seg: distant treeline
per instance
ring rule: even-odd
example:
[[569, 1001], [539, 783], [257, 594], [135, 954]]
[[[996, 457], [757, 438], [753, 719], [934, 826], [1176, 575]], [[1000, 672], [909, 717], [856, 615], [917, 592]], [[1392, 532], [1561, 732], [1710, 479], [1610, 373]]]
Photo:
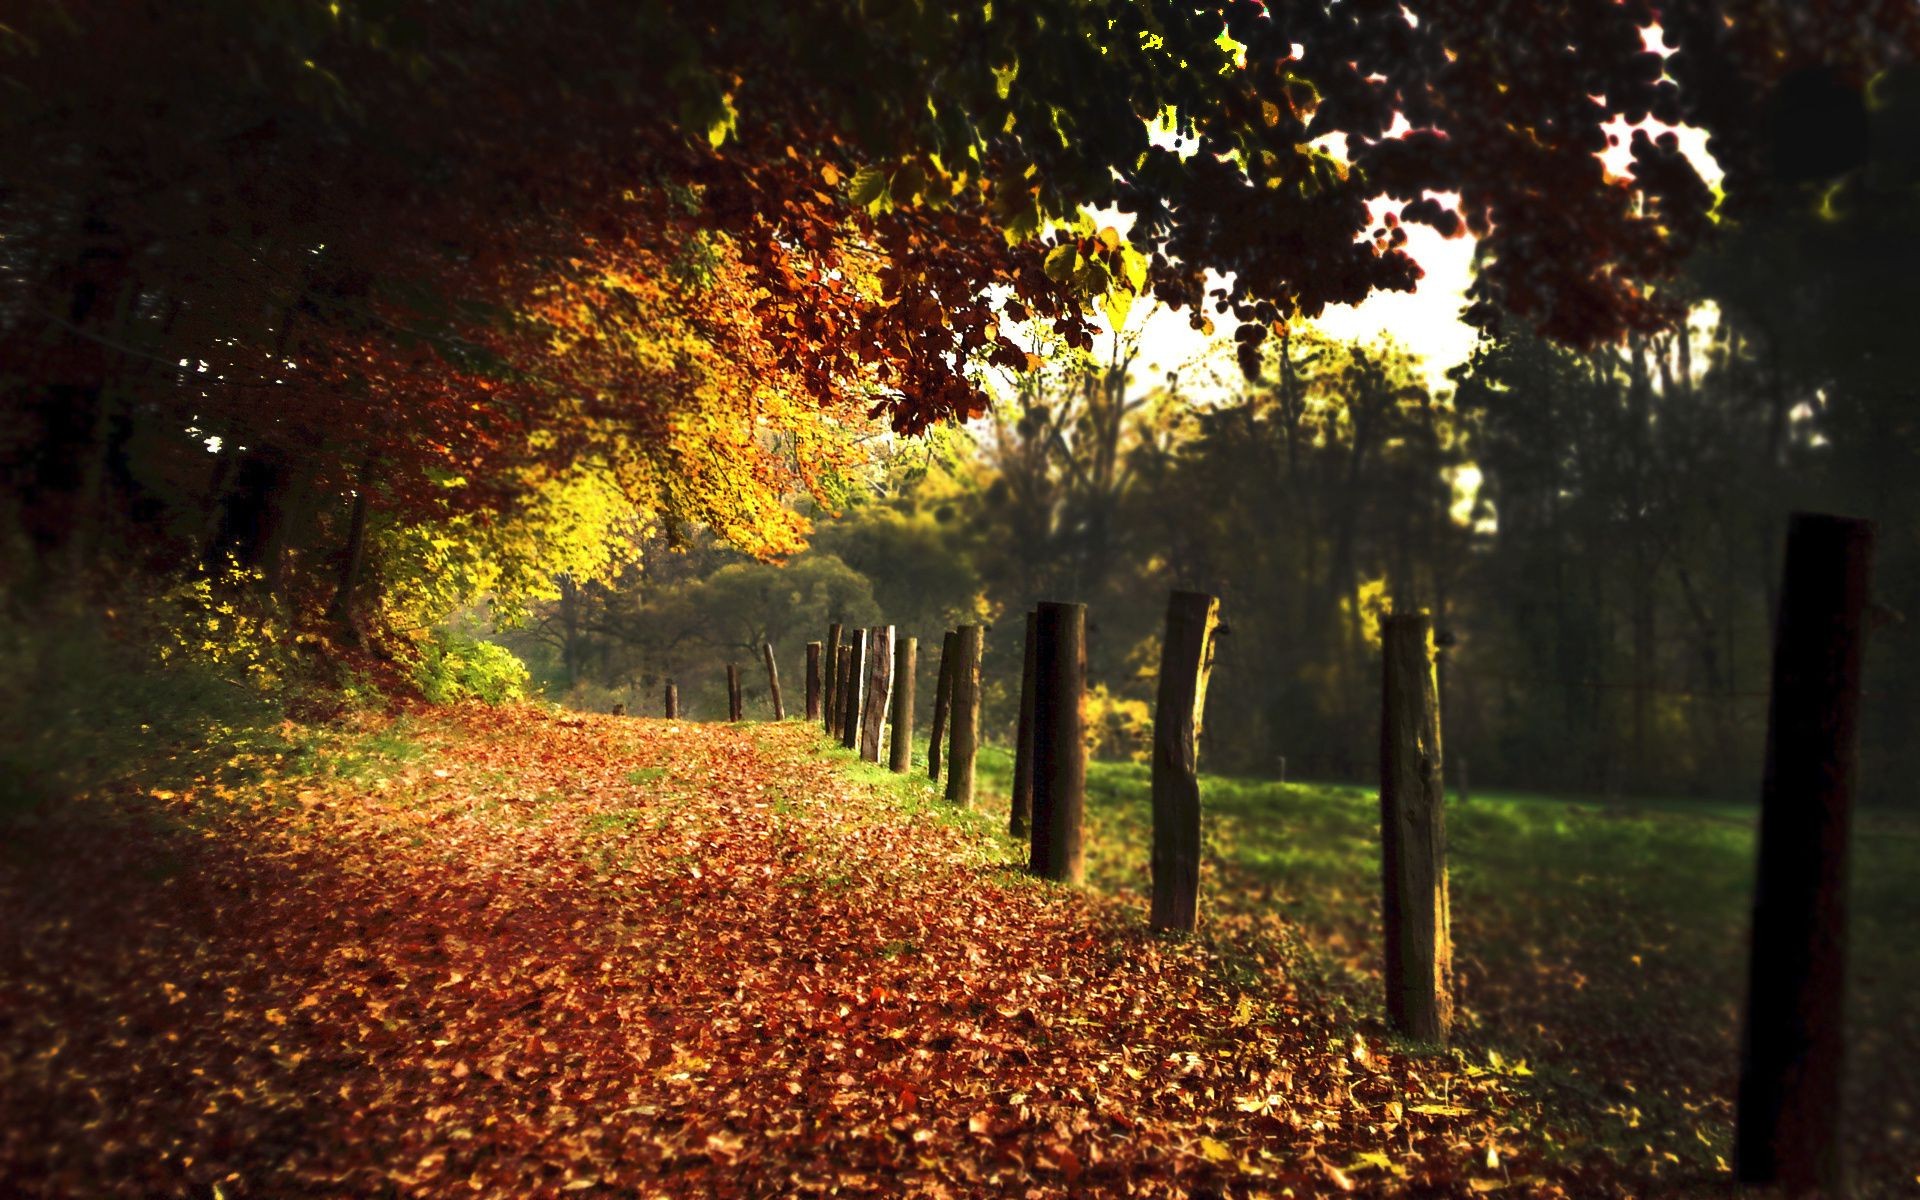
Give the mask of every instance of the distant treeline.
[[[1413, 359], [1393, 347], [1344, 345], [1304, 331], [1270, 344], [1258, 379], [1199, 390], [1175, 377], [1145, 381], [1129, 357], [1056, 356], [1042, 372], [1010, 378], [990, 429], [901, 446], [871, 498], [820, 524], [810, 549], [781, 566], [748, 562], [716, 546], [650, 557], [620, 586], [571, 588], [513, 640], [555, 684], [591, 704], [629, 697], [637, 712], [655, 712], [659, 679], [676, 675], [695, 715], [723, 712], [724, 663], [751, 664], [764, 638], [793, 664], [830, 621], [893, 622], [925, 638], [964, 618], [987, 619], [985, 729], [1004, 739], [1015, 721], [1022, 612], [1044, 597], [1089, 603], [1093, 725], [1108, 756], [1143, 752], [1166, 589], [1186, 586], [1220, 593], [1229, 630], [1211, 689], [1203, 757], [1215, 772], [1370, 779], [1377, 747], [1378, 618], [1397, 605], [1429, 608], [1450, 642], [1443, 668], [1449, 762], [1474, 784], [1609, 794], [1757, 795], [1781, 537], [1788, 512], [1803, 506], [1880, 515], [1912, 510], [1903, 441], [1861, 435], [1886, 424], [1832, 381], [1814, 388], [1728, 311], [1700, 310], [1690, 331], [1668, 328], [1585, 354], [1516, 334], [1486, 341], [1446, 389], [1429, 388]], [[1875, 643], [1866, 782], [1874, 797], [1894, 800], [1917, 697], [1899, 663], [1912, 652], [1897, 629]], [[1894, 609], [1911, 591], [1915, 531], [1908, 522], [1883, 523], [1879, 590]]]

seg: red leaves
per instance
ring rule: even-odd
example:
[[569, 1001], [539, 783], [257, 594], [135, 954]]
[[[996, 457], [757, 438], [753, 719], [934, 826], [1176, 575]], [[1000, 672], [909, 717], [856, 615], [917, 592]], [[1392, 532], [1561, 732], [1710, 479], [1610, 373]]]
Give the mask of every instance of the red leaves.
[[[529, 1195], [598, 1188], [631, 1194], [1173, 1195], [1320, 1192], [1341, 1177], [1364, 1192], [1465, 1193], [1505, 1100], [1498, 1084], [1358, 1043], [1278, 980], [1229, 990], [1210, 950], [1140, 933], [1136, 914], [1081, 895], [1036, 891], [996, 864], [997, 844], [843, 780], [798, 727], [742, 728], [470, 710], [422, 735], [423, 753], [352, 785], [289, 780], [243, 794], [188, 793], [182, 827], [139, 824], [140, 798], [62, 811], [22, 831], [31, 852], [0, 867], [0, 904], [23, 936], [0, 949], [9, 1002], [0, 1032], [0, 1174], [29, 1190], [105, 1195], [330, 1195], [396, 1190], [409, 1195]], [[137, 864], [168, 861], [180, 868], [158, 883]]]

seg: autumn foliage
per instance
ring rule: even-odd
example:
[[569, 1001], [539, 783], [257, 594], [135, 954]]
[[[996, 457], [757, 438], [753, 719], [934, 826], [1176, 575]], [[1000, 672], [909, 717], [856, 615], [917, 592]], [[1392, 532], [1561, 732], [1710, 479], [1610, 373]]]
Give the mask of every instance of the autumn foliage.
[[1467, 1196], [1495, 1184], [1529, 1195], [1593, 1194], [1506, 1131], [1501, 1077], [1356, 1037], [1306, 982], [1282, 976], [1248, 988], [1218, 948], [1149, 936], [1131, 906], [1032, 884], [1000, 860], [991, 838], [845, 777], [805, 723], [754, 729], [476, 709], [325, 746], [315, 773], [260, 759], [243, 787], [211, 777], [183, 790], [136, 789], [29, 821], [0, 869], [6, 1014], [0, 1029], [0, 1173], [26, 1194], [112, 1196], [495, 1195], [1182, 1195], [1284, 1191]]

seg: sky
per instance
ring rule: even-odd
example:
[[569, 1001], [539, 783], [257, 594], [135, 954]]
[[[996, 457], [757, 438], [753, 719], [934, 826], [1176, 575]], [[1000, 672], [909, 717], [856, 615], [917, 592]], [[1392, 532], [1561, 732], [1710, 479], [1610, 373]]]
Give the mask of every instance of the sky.
[[[1334, 305], [1308, 324], [1335, 338], [1368, 342], [1389, 336], [1421, 358], [1429, 385], [1437, 390], [1450, 387], [1445, 373], [1468, 358], [1476, 341], [1476, 332], [1460, 320], [1472, 274], [1475, 240], [1467, 233], [1449, 240], [1426, 226], [1409, 223], [1407, 250], [1426, 272], [1413, 293], [1377, 292], [1358, 305]], [[1192, 362], [1207, 351], [1208, 339], [1188, 327], [1186, 316], [1156, 307], [1143, 325], [1140, 361], [1150, 377]], [[1631, 160], [1630, 147], [1633, 129], [1645, 129], [1653, 137], [1670, 130], [1679, 138], [1681, 147], [1709, 187], [1718, 188], [1723, 174], [1706, 150], [1706, 133], [1692, 127], [1670, 127], [1650, 119], [1634, 127], [1620, 120], [1607, 127], [1617, 143], [1600, 158], [1613, 175], [1625, 175]], [[1378, 202], [1375, 214], [1393, 206], [1387, 202]], [[1456, 202], [1458, 197], [1439, 196], [1443, 203]], [[1657, 33], [1650, 44], [1660, 49]]]

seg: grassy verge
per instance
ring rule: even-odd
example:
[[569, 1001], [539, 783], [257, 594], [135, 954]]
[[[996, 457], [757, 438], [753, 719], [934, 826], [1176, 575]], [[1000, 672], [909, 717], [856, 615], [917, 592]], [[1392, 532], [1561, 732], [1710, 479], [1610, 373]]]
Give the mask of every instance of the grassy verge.
[[[1450, 807], [1448, 825], [1456, 965], [1463, 1008], [1460, 1044], [1498, 1070], [1521, 1064], [1542, 1104], [1573, 1123], [1574, 1153], [1604, 1153], [1674, 1178], [1713, 1179], [1731, 1156], [1731, 1114], [1755, 845], [1755, 811], [1737, 806], [1647, 802], [1619, 804], [1496, 791]], [[1248, 928], [1285, 940], [1270, 920], [1277, 915], [1306, 935], [1304, 945], [1273, 950], [1294, 971], [1306, 970], [1363, 1018], [1378, 1011], [1378, 841], [1376, 793], [1362, 787], [1206, 777], [1203, 913], [1213, 933], [1237, 939]], [[1920, 821], [1869, 811], [1859, 818], [1854, 857], [1849, 1107], [1857, 1170], [1868, 1194], [1911, 1188], [1920, 1086], [1920, 1026], [1905, 998], [1920, 982], [1920, 967], [1905, 947], [1919, 927]], [[1087, 779], [1089, 884], [1143, 902], [1148, 889], [1151, 822], [1148, 768], [1138, 764], [1093, 763]], [[980, 754], [981, 810], [1001, 814], [1011, 775], [1011, 754], [994, 746]]]

